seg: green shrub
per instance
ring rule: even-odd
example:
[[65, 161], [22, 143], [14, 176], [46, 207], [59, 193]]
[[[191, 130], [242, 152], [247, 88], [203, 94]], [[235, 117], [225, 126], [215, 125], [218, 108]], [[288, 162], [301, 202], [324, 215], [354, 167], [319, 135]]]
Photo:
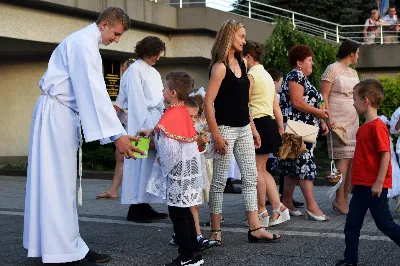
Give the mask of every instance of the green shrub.
[[113, 143], [105, 145], [100, 145], [99, 141], [93, 141], [95, 142], [84, 143], [82, 149], [83, 147], [83, 152], [82, 161], [84, 170], [95, 171], [114, 171], [115, 165], [115, 147]]
[[314, 54], [313, 59], [314, 63], [313, 72], [309, 79], [316, 88], [320, 88], [320, 79], [327, 66], [335, 62], [336, 60], [336, 55], [338, 48], [337, 44], [303, 33], [294, 29], [290, 20], [284, 19], [277, 19], [275, 27], [271, 36], [267, 40], [265, 44], [265, 55], [262, 61], [263, 65], [267, 68], [275, 68], [286, 74], [293, 69], [288, 65], [288, 52], [295, 44], [304, 44], [309, 46], [312, 50]]
[[[392, 115], [400, 106], [400, 74], [396, 75], [398, 76], [392, 77], [388, 77], [386, 76], [378, 78], [382, 85], [383, 86], [385, 95], [382, 103], [381, 106], [378, 111], [379, 115], [385, 115], [390, 121], [390, 119]], [[394, 146], [399, 135], [392, 135], [393, 140], [395, 141]]]
[[8, 169], [15, 169], [26, 170], [28, 166], [28, 161], [20, 161], [22, 162], [14, 163], [9, 163], [3, 168]]
[[395, 111], [396, 111], [399, 106], [400, 108], [400, 74], [394, 77], [381, 77], [377, 79], [381, 82], [381, 83], [384, 89], [385, 94], [383, 102], [379, 110], [379, 114], [381, 115], [385, 115], [389, 120], [391, 116]]

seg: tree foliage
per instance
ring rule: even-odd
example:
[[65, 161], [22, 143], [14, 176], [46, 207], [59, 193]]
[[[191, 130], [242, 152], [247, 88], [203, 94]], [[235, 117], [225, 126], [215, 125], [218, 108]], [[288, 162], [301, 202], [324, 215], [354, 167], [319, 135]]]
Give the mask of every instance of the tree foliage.
[[377, 79], [381, 82], [381, 83], [384, 89], [385, 96], [384, 97], [383, 102], [379, 110], [379, 114], [384, 115], [390, 119], [391, 115], [396, 111], [399, 106], [400, 108], [400, 74], [396, 75], [398, 76], [392, 77], [381, 77]]
[[330, 64], [335, 62], [338, 45], [315, 37], [310, 36], [293, 28], [293, 27], [290, 21], [286, 19], [278, 19], [272, 34], [265, 43], [265, 55], [262, 61], [263, 65], [267, 68], [277, 68], [285, 74], [289, 72], [291, 68], [288, 63], [288, 52], [295, 44], [303, 44], [307, 45], [312, 49], [314, 54], [313, 59], [314, 62], [313, 73], [309, 78], [311, 82], [315, 87], [319, 88], [320, 82], [320, 78], [326, 67]]

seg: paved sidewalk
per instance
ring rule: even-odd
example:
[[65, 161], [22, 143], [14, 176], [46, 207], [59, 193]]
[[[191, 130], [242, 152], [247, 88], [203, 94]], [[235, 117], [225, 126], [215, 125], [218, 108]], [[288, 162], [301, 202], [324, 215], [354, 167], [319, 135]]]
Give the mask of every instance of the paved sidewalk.
[[[331, 220], [327, 222], [319, 222], [307, 221], [302, 217], [295, 217], [285, 224], [270, 228], [271, 232], [279, 232], [284, 236], [279, 242], [268, 244], [248, 244], [247, 239], [247, 229], [244, 224], [245, 216], [241, 195], [224, 194], [224, 203], [223, 246], [204, 252], [205, 265], [317, 265], [334, 265], [336, 261], [342, 257], [344, 246], [344, 240], [343, 229], [346, 217], [332, 210], [331, 201], [326, 195], [329, 187], [315, 187], [316, 199], [325, 213], [330, 216]], [[168, 244], [172, 233], [171, 222], [167, 220], [163, 220], [156, 223], [141, 225], [126, 221], [127, 205], [121, 205], [119, 200], [95, 200], [95, 194], [107, 190], [110, 184], [109, 180], [83, 180], [83, 206], [79, 208], [81, 234], [90, 247], [97, 251], [110, 253], [114, 259], [106, 266], [123, 265], [162, 265], [177, 256], [177, 249]], [[26, 258], [26, 251], [22, 248], [23, 214], [26, 178], [20, 177], [12, 177], [0, 176], [0, 254], [2, 266], [29, 265], [41, 265], [39, 259]], [[360, 244], [360, 265], [370, 265], [390, 266], [400, 265], [400, 249], [377, 229], [369, 212], [365, 219]], [[208, 208], [205, 204], [200, 211], [200, 217], [203, 224], [208, 218]], [[166, 206], [159, 204], [153, 206], [159, 211], [167, 211]], [[295, 199], [303, 200], [300, 190], [296, 188]], [[396, 222], [400, 223], [400, 216], [393, 212]], [[208, 236], [209, 228], [203, 228], [203, 235]], [[391, 210], [394, 210], [394, 200], [390, 200]]]

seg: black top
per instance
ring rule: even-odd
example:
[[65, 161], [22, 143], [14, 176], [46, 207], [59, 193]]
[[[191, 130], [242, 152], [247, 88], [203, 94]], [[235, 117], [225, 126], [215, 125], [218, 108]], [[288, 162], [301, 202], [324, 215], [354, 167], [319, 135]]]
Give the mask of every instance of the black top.
[[246, 67], [243, 60], [238, 59], [242, 74], [238, 79], [230, 68], [226, 68], [226, 74], [220, 86], [218, 93], [214, 102], [215, 113], [216, 121], [219, 126], [222, 125], [233, 127], [242, 127], [247, 125], [250, 123], [249, 112], [249, 91], [250, 83], [246, 71]]

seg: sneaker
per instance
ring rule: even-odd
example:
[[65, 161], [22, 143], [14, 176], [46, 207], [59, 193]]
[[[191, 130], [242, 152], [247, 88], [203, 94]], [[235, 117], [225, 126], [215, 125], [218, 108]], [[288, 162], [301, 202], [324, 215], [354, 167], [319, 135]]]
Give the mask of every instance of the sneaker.
[[171, 239], [169, 243], [171, 245], [176, 246], [177, 245], [176, 241], [175, 234], [173, 234]]
[[217, 245], [218, 243], [218, 241], [212, 240], [208, 240], [203, 237], [199, 237], [197, 240], [199, 244], [201, 252], [202, 251], [203, 251], [207, 249], [211, 248]]
[[204, 264], [204, 261], [201, 254], [197, 254], [199, 255], [196, 255], [192, 258], [185, 258], [180, 256], [169, 263], [164, 265], [165, 266], [199, 266]]
[[345, 260], [340, 260], [334, 265], [337, 266], [357, 266], [357, 264], [347, 264]]
[[107, 254], [100, 254], [91, 250], [89, 250], [89, 251], [85, 257], [86, 260], [92, 263], [102, 263], [107, 262], [111, 260], [111, 256]]

